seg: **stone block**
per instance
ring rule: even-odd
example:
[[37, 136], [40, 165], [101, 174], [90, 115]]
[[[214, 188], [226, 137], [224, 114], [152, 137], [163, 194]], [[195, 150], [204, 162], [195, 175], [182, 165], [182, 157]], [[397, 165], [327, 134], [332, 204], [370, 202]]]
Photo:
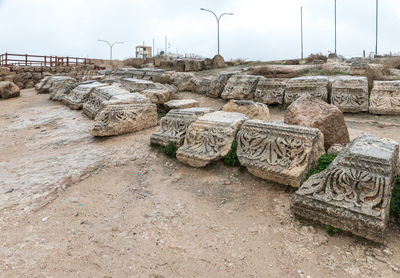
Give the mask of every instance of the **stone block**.
[[328, 100], [328, 84], [329, 82], [328, 77], [322, 76], [307, 76], [305, 77], [300, 77], [289, 79], [286, 84], [284, 100], [286, 104], [290, 104], [303, 95], [308, 95], [317, 98], [319, 98], [327, 102]]
[[82, 84], [82, 83], [73, 89], [68, 95], [64, 95], [62, 98], [62, 102], [71, 109], [76, 110], [82, 109], [83, 104], [87, 101], [90, 94], [94, 89], [101, 87], [107, 86], [108, 85], [102, 83], [96, 82], [84, 82], [84, 84]]
[[166, 84], [157, 89], [147, 89], [140, 92], [142, 94], [148, 97], [153, 104], [159, 105], [164, 104], [169, 101], [173, 93], [176, 92], [176, 86]]
[[350, 112], [354, 113], [359, 112], [368, 112], [368, 100], [369, 96], [368, 89], [368, 81], [366, 77], [361, 77], [343, 76], [335, 78], [332, 84], [331, 103], [339, 108], [343, 112]]
[[320, 157], [324, 152], [323, 134], [317, 129], [283, 124], [282, 123], [268, 122], [257, 120], [249, 120], [244, 123], [237, 135], [237, 155], [241, 165], [247, 167], [249, 172], [258, 177], [281, 184], [295, 187], [299, 187], [306, 177], [309, 170], [317, 164]]
[[233, 75], [228, 81], [221, 95], [222, 99], [253, 99], [254, 93], [256, 89], [260, 76], [248, 75]]
[[230, 100], [228, 103], [223, 106], [222, 110], [226, 112], [236, 112], [241, 113], [247, 115], [249, 119], [256, 119], [268, 121], [270, 120], [270, 116], [268, 106], [262, 103], [255, 102], [251, 100]]
[[261, 78], [258, 83], [254, 96], [255, 101], [269, 105], [274, 104], [282, 104], [284, 99], [284, 94], [286, 86], [288, 79], [282, 78]]
[[51, 83], [49, 90], [50, 96], [49, 94], [49, 99], [58, 101], [62, 100], [63, 95], [69, 94], [69, 92], [77, 86], [77, 82], [74, 78], [67, 76], [54, 76], [50, 78], [50, 80], [46, 83]]
[[147, 89], [157, 89], [162, 88], [162, 84], [153, 82], [148, 80], [137, 79], [133, 78], [122, 78], [120, 82], [124, 87], [132, 92], [140, 92]]
[[214, 78], [210, 77], [193, 77], [195, 78], [191, 79], [191, 83], [190, 87], [191, 91], [197, 93], [202, 94], [206, 94], [210, 89], [211, 84]]
[[370, 97], [370, 101], [369, 112], [373, 114], [392, 115], [400, 115], [400, 80], [395, 81], [374, 81], [373, 86]]
[[210, 85], [210, 89], [206, 92], [206, 94], [208, 97], [219, 98], [221, 95], [225, 87], [227, 82], [233, 75], [238, 74], [238, 72], [221, 72], [216, 79], [213, 79]]
[[345, 148], [339, 154], [326, 170], [310, 177], [291, 198], [291, 209], [296, 215], [341, 229], [377, 242], [384, 242], [384, 232], [388, 223], [392, 190], [395, 182], [396, 172], [396, 166], [399, 150], [398, 143], [388, 139], [381, 139], [368, 135], [364, 135], [355, 139]]
[[11, 98], [20, 96], [20, 89], [17, 85], [10, 81], [0, 81], [0, 98], [3, 99]]
[[151, 143], [163, 146], [165, 146], [170, 142], [174, 142], [178, 147], [182, 145], [187, 130], [190, 124], [194, 122], [197, 118], [206, 114], [215, 111], [211, 108], [205, 107], [195, 107], [197, 108], [178, 109], [174, 109], [168, 112], [166, 116], [161, 119], [160, 123], [160, 127], [158, 131], [152, 134], [150, 139]]
[[164, 106], [168, 109], [182, 109], [186, 108], [197, 107], [199, 106], [199, 102], [195, 100], [191, 99], [183, 99], [179, 100], [172, 100], [165, 103]]
[[191, 166], [196, 167], [203, 167], [212, 162], [220, 159], [226, 156], [231, 149], [232, 142], [234, 141], [236, 133], [244, 121], [248, 119], [244, 114], [232, 112], [215, 111], [200, 117], [193, 123], [188, 128], [185, 136], [184, 143], [177, 151], [177, 156], [178, 160]]

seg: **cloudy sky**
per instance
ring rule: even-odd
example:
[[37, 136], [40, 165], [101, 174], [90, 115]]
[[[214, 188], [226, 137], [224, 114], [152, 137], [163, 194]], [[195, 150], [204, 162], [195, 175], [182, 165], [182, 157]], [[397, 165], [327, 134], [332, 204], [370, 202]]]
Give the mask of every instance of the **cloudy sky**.
[[[200, 10], [201, 7], [213, 10], [217, 13], [232, 12], [234, 16], [224, 16], [221, 21], [221, 54], [227, 59], [241, 58], [255, 60], [267, 60], [300, 57], [300, 7], [303, 6], [304, 33], [304, 55], [317, 52], [327, 53], [334, 50], [334, 0], [168, 0], [0, 0], [0, 52], [99, 58], [109, 58], [109, 48], [96, 40], [123, 41], [124, 45], [117, 45], [114, 49], [114, 58], [122, 59], [134, 56], [135, 45], [142, 44], [151, 45], [154, 37], [156, 50], [164, 50], [164, 36], [168, 36], [170, 51], [182, 53], [194, 53], [211, 58], [217, 51], [216, 21], [212, 14]], [[347, 56], [360, 56], [365, 49], [367, 53], [375, 50], [375, 0], [337, 0], [337, 17], [338, 53]], [[379, 53], [400, 52], [400, 0], [379, 0]]]

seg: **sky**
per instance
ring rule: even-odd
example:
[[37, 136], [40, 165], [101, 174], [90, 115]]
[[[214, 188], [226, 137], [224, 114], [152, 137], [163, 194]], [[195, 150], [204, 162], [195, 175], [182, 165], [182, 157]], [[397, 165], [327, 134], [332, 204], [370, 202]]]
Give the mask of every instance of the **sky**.
[[[135, 56], [135, 46], [145, 44], [151, 46], [155, 41], [155, 51], [164, 49], [165, 36], [167, 36], [170, 52], [193, 53], [206, 57], [213, 57], [217, 51], [217, 24], [214, 15], [199, 9], [204, 8], [212, 10], [217, 13], [230, 12], [235, 14], [222, 17], [220, 24], [220, 50], [225, 59], [270, 60], [299, 58], [301, 54], [300, 31], [300, 7], [303, 6], [304, 56], [320, 52], [324, 54], [334, 51], [334, 0], [97, 0], [0, 0], [0, 53], [7, 53], [66, 56], [108, 59], [109, 55], [109, 47], [97, 39], [107, 40], [111, 42], [120, 41], [125, 43], [114, 47], [113, 58], [123, 59]], [[364, 49], [367, 54], [375, 50], [375, 0], [337, 0], [337, 52], [347, 57], [361, 56]], [[378, 53], [400, 52], [400, 0], [379, 0], [379, 34]]]

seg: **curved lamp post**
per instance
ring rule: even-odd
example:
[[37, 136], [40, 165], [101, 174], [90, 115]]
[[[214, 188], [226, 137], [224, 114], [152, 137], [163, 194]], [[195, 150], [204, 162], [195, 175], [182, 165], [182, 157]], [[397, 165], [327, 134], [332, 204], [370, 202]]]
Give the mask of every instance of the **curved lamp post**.
[[111, 43], [105, 40], [100, 40], [100, 39], [97, 41], [103, 42], [109, 45], [110, 49], [110, 60], [112, 60], [112, 49], [114, 45], [118, 44], [122, 44], [125, 42], [117, 42]]
[[220, 55], [220, 44], [219, 33], [220, 33], [219, 29], [219, 25], [221, 17], [225, 15], [233, 15], [233, 13], [222, 13], [222, 14], [218, 16], [212, 11], [207, 9], [201, 8], [200, 9], [200, 10], [205, 11], [212, 13], [215, 17], [217, 21], [217, 34], [218, 50], [218, 55]]

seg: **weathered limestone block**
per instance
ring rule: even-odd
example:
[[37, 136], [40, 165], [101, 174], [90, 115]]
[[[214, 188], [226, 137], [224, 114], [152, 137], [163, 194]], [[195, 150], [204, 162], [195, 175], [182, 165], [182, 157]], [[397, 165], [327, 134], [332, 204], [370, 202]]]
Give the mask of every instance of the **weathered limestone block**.
[[40, 82], [35, 85], [35, 89], [39, 94], [43, 93], [44, 94], [49, 93], [50, 85], [51, 87], [51, 82], [48, 82], [52, 76], [47, 76], [42, 79], [41, 80]]
[[153, 82], [148, 80], [137, 79], [133, 78], [124, 78], [120, 81], [123, 86], [132, 92], [140, 92], [147, 89], [158, 89], [162, 88], [162, 84]]
[[216, 111], [200, 117], [193, 123], [188, 128], [185, 136], [184, 143], [177, 151], [177, 158], [182, 162], [194, 167], [203, 167], [212, 162], [220, 159], [226, 156], [231, 149], [231, 145], [235, 138], [237, 131], [244, 121], [248, 119], [244, 114], [231, 112]]
[[270, 120], [270, 116], [268, 106], [262, 103], [255, 102], [251, 100], [230, 100], [228, 103], [223, 106], [222, 110], [228, 112], [236, 112], [241, 113], [246, 115], [251, 119], [256, 119], [268, 121]]
[[328, 77], [322, 76], [307, 76], [305, 77], [301, 77], [289, 79], [286, 85], [285, 91], [284, 100], [286, 104], [290, 104], [303, 95], [309, 95], [313, 97], [322, 99], [327, 102], [328, 98]]
[[10, 68], [6, 67], [0, 67], [0, 76], [5, 76], [10, 74]]
[[176, 86], [178, 89], [178, 91], [190, 91], [192, 86], [191, 79], [195, 78], [193, 73], [185, 73], [179, 72], [175, 72], [171, 75], [171, 79], [173, 80], [172, 84]]
[[197, 107], [199, 106], [199, 102], [195, 100], [191, 99], [184, 99], [180, 100], [172, 100], [165, 103], [164, 106], [168, 109], [182, 109], [186, 108]]
[[245, 122], [237, 135], [237, 156], [242, 166], [246, 166], [249, 172], [258, 177], [284, 185], [290, 185], [294, 187], [299, 187], [305, 178], [310, 169], [318, 163], [318, 159], [325, 153], [323, 145], [323, 135], [318, 129], [295, 126], [272, 122], [268, 122], [257, 120], [250, 120]]
[[164, 104], [169, 101], [172, 96], [173, 93], [176, 92], [176, 87], [172, 85], [166, 84], [165, 84], [156, 89], [147, 89], [140, 92], [142, 94], [148, 97], [153, 104], [159, 105]]
[[334, 144], [345, 144], [350, 141], [347, 126], [343, 114], [336, 106], [329, 104], [318, 98], [314, 98], [307, 95], [303, 95], [290, 105], [287, 109], [284, 116], [284, 123], [294, 125], [298, 125], [313, 128], [318, 128], [323, 133], [325, 149], [329, 149]]
[[221, 95], [225, 87], [227, 82], [233, 75], [238, 74], [238, 72], [221, 72], [216, 79], [213, 79], [210, 85], [210, 89], [206, 92], [206, 94], [208, 97], [219, 98]]
[[47, 83], [51, 82], [51, 85], [49, 89], [50, 96], [49, 94], [49, 99], [58, 101], [62, 100], [63, 95], [65, 95], [69, 94], [71, 90], [72, 90], [77, 86], [77, 82], [74, 78], [67, 76], [53, 76]]
[[351, 64], [350, 73], [352, 75], [366, 75], [368, 72], [370, 67], [369, 66], [365, 61], [356, 61]]
[[396, 81], [374, 81], [373, 88], [370, 97], [370, 101], [369, 112], [374, 114], [393, 115], [400, 115], [400, 80]]
[[369, 96], [368, 89], [368, 81], [366, 77], [362, 77], [342, 76], [335, 79], [332, 84], [331, 103], [339, 108], [343, 112], [363, 112], [368, 111], [368, 100]]
[[215, 55], [213, 58], [213, 67], [216, 68], [221, 68], [226, 66], [225, 63], [224, 58], [220, 55]]
[[355, 139], [342, 151], [326, 170], [309, 178], [292, 197], [291, 204], [291, 210], [297, 215], [345, 230], [374, 241], [383, 242], [384, 238], [384, 232], [388, 224], [391, 196], [396, 174], [396, 163], [399, 151], [398, 143], [388, 139], [381, 139], [368, 135], [364, 135]]
[[14, 83], [10, 81], [0, 81], [0, 98], [3, 99], [11, 98], [20, 96], [20, 88]]
[[204, 107], [195, 108], [179, 109], [174, 109], [168, 112], [166, 116], [161, 119], [160, 125], [160, 129], [156, 132], [151, 135], [151, 143], [160, 145], [165, 146], [170, 142], [174, 142], [178, 147], [182, 145], [187, 130], [190, 124], [194, 122], [197, 118], [206, 114], [214, 111], [212, 108]]
[[117, 86], [101, 86], [103, 87], [98, 87], [93, 90], [89, 95], [87, 101], [83, 104], [82, 109], [83, 107], [83, 113], [89, 117], [89, 118], [94, 119], [96, 115], [99, 111], [103, 103], [110, 100], [118, 95], [129, 94], [130, 94], [130, 92], [124, 89]]
[[84, 84], [82, 84], [82, 83], [73, 89], [68, 95], [64, 95], [62, 98], [62, 102], [71, 109], [76, 110], [82, 109], [83, 104], [87, 101], [90, 94], [94, 89], [101, 87], [107, 86], [108, 85], [102, 83], [96, 82], [84, 82]]
[[211, 84], [214, 78], [208, 77], [195, 77], [191, 79], [191, 91], [196, 93], [205, 94], [210, 90]]
[[158, 119], [157, 109], [156, 105], [150, 102], [147, 97], [137, 93], [131, 93], [133, 94], [118, 95], [114, 96], [111, 100], [103, 102], [101, 110], [97, 114], [90, 132], [94, 136], [107, 136], [118, 135], [137, 131], [157, 125]]
[[252, 99], [258, 83], [260, 76], [248, 75], [233, 75], [228, 81], [221, 95], [222, 99]]
[[286, 84], [289, 79], [281, 78], [261, 78], [258, 83], [254, 96], [255, 101], [270, 105], [271, 104], [282, 104], [284, 99], [284, 95]]

